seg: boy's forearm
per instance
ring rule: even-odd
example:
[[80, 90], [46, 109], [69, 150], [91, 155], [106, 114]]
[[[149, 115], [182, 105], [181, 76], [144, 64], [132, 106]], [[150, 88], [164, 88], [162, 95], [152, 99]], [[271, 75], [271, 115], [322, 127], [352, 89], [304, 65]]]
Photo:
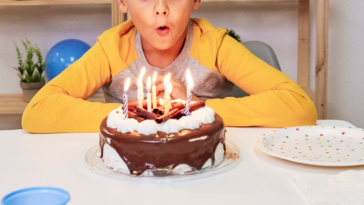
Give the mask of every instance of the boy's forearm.
[[226, 126], [251, 126], [274, 127], [286, 127], [295, 126], [312, 125], [316, 123], [317, 117], [317, 113], [314, 105], [310, 99], [306, 96], [291, 90], [271, 90], [255, 95], [240, 98], [229, 97], [224, 99], [211, 99], [206, 101], [206, 105], [214, 109], [223, 119]]
[[79, 132], [99, 132], [99, 126], [103, 118], [107, 116], [110, 111], [121, 105], [112, 103], [106, 104], [86, 101], [80, 98], [75, 98], [65, 94], [58, 88], [53, 88], [49, 87], [44, 89], [36, 95], [24, 112], [22, 121], [23, 129], [32, 133], [42, 133]]

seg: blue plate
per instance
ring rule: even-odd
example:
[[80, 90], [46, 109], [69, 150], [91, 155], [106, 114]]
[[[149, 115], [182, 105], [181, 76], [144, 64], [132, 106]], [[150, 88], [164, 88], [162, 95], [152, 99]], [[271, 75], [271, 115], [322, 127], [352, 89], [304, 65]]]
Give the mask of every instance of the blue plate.
[[70, 196], [68, 192], [62, 189], [51, 187], [35, 187], [33, 188], [28, 188], [15, 191], [7, 195], [2, 199], [1, 204], [2, 205], [64, 205], [70, 200]]

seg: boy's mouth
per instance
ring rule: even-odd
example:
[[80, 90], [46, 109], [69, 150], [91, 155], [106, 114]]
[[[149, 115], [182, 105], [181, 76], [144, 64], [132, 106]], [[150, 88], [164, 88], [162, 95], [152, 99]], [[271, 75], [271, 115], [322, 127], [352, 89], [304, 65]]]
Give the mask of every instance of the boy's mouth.
[[163, 36], [168, 34], [169, 32], [169, 27], [164, 25], [160, 26], [156, 29], [158, 35]]

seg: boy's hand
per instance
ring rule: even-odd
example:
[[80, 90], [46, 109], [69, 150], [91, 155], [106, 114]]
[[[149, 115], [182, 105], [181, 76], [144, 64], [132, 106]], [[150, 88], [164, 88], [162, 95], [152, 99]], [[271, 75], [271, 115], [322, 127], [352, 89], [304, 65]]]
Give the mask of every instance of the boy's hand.
[[[172, 100], [177, 99], [187, 100], [187, 88], [180, 80], [175, 78], [171, 78], [170, 80], [172, 87], [172, 91], [171, 96]], [[160, 75], [157, 75], [156, 83], [156, 87], [157, 93], [158, 98], [164, 98], [164, 76]], [[202, 99], [200, 99], [193, 94], [192, 95], [192, 101], [199, 101]]]

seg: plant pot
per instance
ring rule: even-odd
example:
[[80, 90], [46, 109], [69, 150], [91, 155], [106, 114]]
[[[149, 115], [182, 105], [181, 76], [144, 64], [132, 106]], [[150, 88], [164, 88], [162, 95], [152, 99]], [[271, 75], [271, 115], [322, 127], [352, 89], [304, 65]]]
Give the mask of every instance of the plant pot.
[[41, 81], [41, 82], [32, 83], [28, 83], [20, 82], [20, 85], [23, 91], [23, 94], [25, 102], [29, 103], [30, 101], [39, 90], [45, 85], [45, 81]]

